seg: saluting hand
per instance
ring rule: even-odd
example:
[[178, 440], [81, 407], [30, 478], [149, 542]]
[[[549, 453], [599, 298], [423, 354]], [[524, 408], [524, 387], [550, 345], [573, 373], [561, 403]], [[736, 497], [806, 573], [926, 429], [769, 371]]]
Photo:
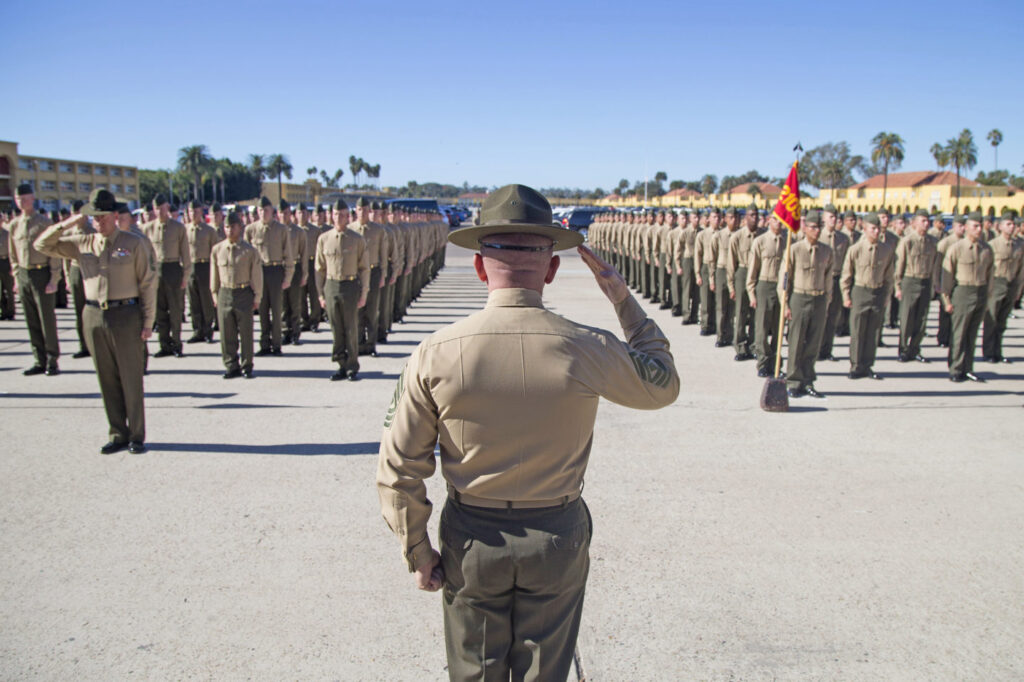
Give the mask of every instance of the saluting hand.
[[584, 261], [594, 274], [598, 284], [602, 291], [613, 304], [617, 304], [629, 297], [629, 291], [624, 279], [612, 266], [597, 256], [588, 248], [584, 246], [580, 246], [576, 249]]
[[442, 586], [444, 582], [444, 572], [440, 562], [440, 555], [436, 550], [432, 550], [430, 556], [425, 563], [415, 570], [415, 578], [417, 583], [417, 587], [421, 590], [433, 592], [439, 590]]

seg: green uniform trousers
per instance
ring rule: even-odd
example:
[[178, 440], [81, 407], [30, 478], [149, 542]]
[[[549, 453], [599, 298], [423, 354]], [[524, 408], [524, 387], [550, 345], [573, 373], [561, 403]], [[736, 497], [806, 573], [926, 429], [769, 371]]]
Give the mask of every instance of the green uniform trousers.
[[715, 290], [714, 295], [717, 314], [716, 322], [717, 336], [717, 342], [725, 345], [732, 344], [734, 335], [733, 325], [734, 319], [734, 302], [729, 296], [727, 270], [723, 267], [719, 267], [714, 270], [715, 284]]
[[777, 289], [777, 281], [758, 281], [755, 287], [755, 293], [757, 305], [754, 311], [755, 334], [754, 339], [754, 349], [757, 359], [757, 370], [766, 370], [774, 376], [776, 359], [780, 337], [779, 333], [780, 305]]
[[[228, 370], [253, 369], [254, 337], [254, 328], [253, 315], [255, 295], [251, 287], [233, 289], [219, 288], [217, 302], [217, 314], [219, 323], [222, 360]], [[239, 360], [239, 352], [241, 356], [241, 364]]]
[[15, 314], [15, 306], [14, 281], [9, 257], [0, 257], [0, 319], [13, 319]]
[[302, 283], [302, 272], [296, 263], [290, 286], [285, 290], [283, 298], [283, 318], [284, 334], [293, 342], [299, 339], [301, 333], [302, 317], [302, 302], [307, 288]]
[[933, 291], [931, 280], [911, 277], [904, 277], [901, 281], [901, 298], [899, 311], [900, 327], [899, 353], [908, 358], [915, 358], [920, 354], [922, 342], [926, 332], [929, 309]]
[[50, 280], [50, 266], [40, 268], [19, 270], [17, 279], [20, 298], [36, 365], [45, 367], [56, 366], [60, 353], [55, 311], [55, 294], [44, 292]]
[[658, 280], [657, 295], [660, 301], [664, 304], [672, 304], [672, 299], [671, 280], [668, 266], [670, 262], [670, 255], [662, 252], [659, 256], [660, 265], [657, 266], [658, 272]]
[[983, 357], [988, 358], [1002, 359], [1002, 339], [1007, 327], [1008, 318], [1013, 309], [1014, 301], [1011, 296], [1014, 292], [1009, 291], [1009, 283], [1007, 279], [1001, 277], [993, 278], [992, 288], [987, 301], [984, 317], [983, 338]]
[[739, 267], [734, 274], [734, 281], [735, 299], [731, 301], [735, 309], [734, 347], [737, 354], [751, 354], [755, 333], [755, 326], [753, 310], [750, 306], [750, 298], [746, 288], [747, 272], [747, 267]]
[[156, 318], [160, 350], [173, 352], [182, 348], [181, 341], [181, 330], [184, 305], [183, 292], [181, 287], [183, 275], [182, 266], [177, 262], [161, 262], [157, 293]]
[[382, 276], [385, 280], [385, 284], [381, 291], [378, 319], [378, 325], [377, 342], [386, 342], [387, 336], [391, 331], [393, 319], [393, 315], [395, 290], [395, 284], [391, 282], [394, 272], [394, 264], [389, 264], [386, 266], [382, 267]]
[[840, 277], [833, 277], [832, 290], [832, 297], [826, 313], [821, 347], [819, 349], [819, 359], [826, 359], [833, 354], [833, 348], [837, 327], [840, 319], [841, 313], [844, 309], [840, 284]]
[[210, 270], [211, 264], [207, 262], [194, 262], [188, 286], [189, 307], [193, 334], [204, 339], [212, 338], [216, 312], [214, 308], [212, 294], [210, 287]]
[[319, 302], [319, 295], [316, 284], [315, 269], [315, 259], [310, 258], [307, 263], [307, 273], [308, 273], [304, 297], [302, 307], [302, 326], [311, 327], [319, 324], [323, 319], [323, 312]]
[[865, 374], [871, 370], [877, 354], [877, 330], [883, 324], [888, 288], [883, 286], [873, 290], [859, 286], [853, 286], [851, 292], [851, 307], [850, 324], [851, 328], [850, 345], [850, 358], [851, 372]]
[[690, 322], [696, 322], [700, 306], [700, 291], [696, 284], [693, 257], [683, 257], [682, 264], [680, 298], [682, 315], [684, 319]]
[[788, 303], [792, 315], [789, 325], [788, 339], [787, 388], [802, 389], [813, 383], [816, 378], [815, 365], [824, 329], [824, 318], [827, 306], [826, 296], [794, 293]]
[[702, 281], [700, 288], [700, 327], [702, 332], [708, 333], [712, 333], [716, 330], [715, 299], [715, 295], [710, 288], [711, 278], [713, 276], [713, 268], [706, 263], [700, 264], [700, 274]]
[[359, 313], [358, 304], [360, 285], [357, 280], [342, 281], [327, 279], [324, 285], [324, 296], [333, 336], [332, 361], [336, 362], [342, 371], [359, 371], [358, 353], [358, 319]]
[[580, 623], [588, 570], [592, 523], [585, 503], [580, 497], [564, 506], [538, 509], [488, 509], [460, 504], [450, 497], [442, 513], [439, 530], [441, 562], [444, 570], [443, 611], [449, 676], [452, 681], [565, 681], [571, 668]]
[[284, 265], [263, 265], [263, 291], [260, 304], [259, 313], [261, 330], [260, 341], [260, 351], [267, 351], [280, 348], [282, 341], [282, 330]]
[[398, 275], [395, 285], [395, 289], [393, 313], [393, 321], [399, 321], [403, 319], [405, 312], [405, 293], [407, 286], [407, 277], [402, 270]]
[[84, 350], [86, 347], [84, 336], [83, 321], [83, 312], [86, 299], [84, 285], [80, 269], [77, 265], [77, 261], [73, 261], [69, 268], [68, 279], [68, 287], [71, 292], [75, 315], [76, 331], [79, 342], [79, 348]]
[[93, 361], [109, 426], [109, 435], [112, 442], [145, 441], [144, 391], [143, 383], [144, 361], [144, 345], [141, 339], [142, 325], [142, 311], [138, 304], [121, 306], [104, 310], [88, 304], [83, 311], [83, 324], [87, 346]]
[[[369, 353], [375, 351], [378, 334], [381, 291], [380, 285], [382, 274], [380, 265], [370, 268], [370, 281], [366, 304], [359, 311], [359, 353]], [[429, 273], [430, 258], [426, 262], [428, 269], [424, 272]]]
[[939, 346], [948, 346], [950, 342], [951, 326], [951, 315], [946, 312], [945, 306], [940, 297], [939, 304], [938, 324], [936, 340]]
[[978, 332], [984, 316], [987, 299], [987, 287], [956, 285], [952, 294], [953, 311], [951, 315], [951, 326], [949, 360], [949, 370], [951, 375], [973, 372], [974, 355]]

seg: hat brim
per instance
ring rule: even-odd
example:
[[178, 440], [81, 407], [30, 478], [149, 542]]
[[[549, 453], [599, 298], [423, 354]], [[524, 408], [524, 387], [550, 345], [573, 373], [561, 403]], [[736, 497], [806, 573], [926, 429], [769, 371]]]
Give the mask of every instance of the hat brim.
[[584, 236], [580, 233], [570, 229], [553, 225], [510, 223], [499, 223], [476, 226], [461, 227], [450, 232], [448, 236], [448, 241], [457, 246], [469, 249], [476, 250], [480, 248], [480, 241], [485, 237], [496, 234], [533, 234], [549, 238], [554, 242], [553, 250], [558, 251], [573, 248], [583, 244]]
[[110, 210], [100, 210], [89, 204], [83, 206], [80, 211], [81, 215], [92, 216], [99, 216], [117, 213], [123, 204], [115, 203], [114, 207]]

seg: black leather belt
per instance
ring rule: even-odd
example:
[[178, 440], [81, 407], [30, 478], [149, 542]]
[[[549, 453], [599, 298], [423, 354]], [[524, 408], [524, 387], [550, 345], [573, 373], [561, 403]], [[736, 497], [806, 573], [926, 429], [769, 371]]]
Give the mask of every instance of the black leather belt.
[[283, 265], [283, 261], [270, 261], [263, 263], [263, 265], [268, 267], [271, 266], [279, 266]]
[[49, 266], [48, 262], [47, 264], [35, 265], [28, 265], [27, 268], [33, 270], [46, 268], [50, 267]]
[[197, 259], [192, 262], [194, 263], [208, 263], [211, 261], [208, 259]]
[[139, 300], [137, 297], [123, 299], [111, 300], [104, 302], [86, 299], [85, 304], [105, 310], [113, 308], [138, 304]]

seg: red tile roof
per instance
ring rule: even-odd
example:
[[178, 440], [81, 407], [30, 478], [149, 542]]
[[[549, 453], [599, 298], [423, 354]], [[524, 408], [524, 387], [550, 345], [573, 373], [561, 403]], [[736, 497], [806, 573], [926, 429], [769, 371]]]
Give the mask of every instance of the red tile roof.
[[758, 187], [762, 195], [780, 194], [783, 189], [769, 182], [745, 182], [728, 191], [720, 191], [719, 194], [727, 194], [731, 192], [738, 193], [747, 193], [749, 186], [754, 185]]
[[[909, 172], [892, 173], [888, 174], [888, 188], [905, 187], [917, 187], [927, 185], [957, 185], [957, 173], [949, 171], [913, 171]], [[880, 174], [852, 186], [847, 189], [867, 189], [882, 188], [885, 183], [885, 174]], [[960, 175], [961, 186], [978, 186], [978, 183]]]
[[621, 199], [621, 196], [616, 193], [606, 195], [603, 199], [604, 200], [613, 201], [617, 201]]
[[682, 199], [698, 198], [703, 196], [701, 193], [688, 188], [679, 188], [668, 192], [663, 196], [670, 198], [678, 197]]
[[488, 193], [465, 193], [461, 194], [457, 197], [461, 200], [480, 200], [485, 199], [488, 195]]

